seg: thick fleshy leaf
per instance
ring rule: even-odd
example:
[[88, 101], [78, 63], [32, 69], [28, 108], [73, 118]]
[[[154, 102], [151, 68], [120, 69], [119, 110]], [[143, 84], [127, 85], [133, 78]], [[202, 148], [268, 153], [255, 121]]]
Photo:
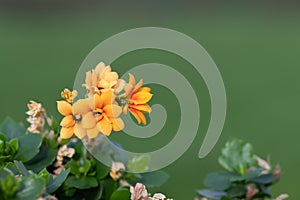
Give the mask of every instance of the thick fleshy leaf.
[[65, 116], [72, 115], [72, 108], [71, 104], [65, 101], [57, 101], [57, 108], [60, 113]]
[[96, 187], [98, 186], [98, 182], [96, 178], [94, 177], [82, 176], [84, 177], [77, 178], [74, 176], [69, 176], [66, 181], [65, 184], [69, 187], [74, 187], [78, 189], [87, 189], [91, 188]]
[[66, 179], [70, 171], [70, 169], [66, 169], [68, 170], [64, 170], [59, 174], [57, 176], [54, 180], [50, 180], [50, 181], [47, 186], [46, 188], [48, 193], [50, 193], [50, 194], [56, 191], [63, 183]]
[[0, 128], [1, 126], [0, 131], [1, 132], [6, 136], [8, 141], [14, 138], [17, 138], [22, 136], [26, 133], [26, 129], [20, 124], [16, 122], [11, 118], [10, 117], [6, 117], [2, 123], [1, 122]]
[[202, 196], [215, 200], [221, 199], [223, 196], [227, 196], [227, 193], [226, 192], [213, 190], [204, 189], [202, 190], [197, 190], [197, 193], [201, 195]]
[[204, 184], [208, 187], [215, 190], [219, 190], [219, 191], [228, 189], [230, 187], [231, 183], [230, 179], [232, 178], [232, 175], [227, 172], [215, 172], [207, 175], [204, 181]]
[[129, 190], [126, 186], [126, 188], [124, 187], [122, 188], [121, 188], [113, 192], [110, 198], [110, 200], [119, 200], [123, 199], [125, 200], [130, 199], [130, 198], [131, 195]]
[[42, 138], [40, 134], [25, 134], [19, 138], [19, 146], [16, 156], [15, 154], [15, 159], [24, 162], [26, 162], [30, 160], [36, 155], [37, 155], [42, 142]]
[[162, 185], [168, 180], [169, 176], [168, 174], [162, 171], [156, 171], [152, 172], [146, 173], [141, 174], [142, 178], [142, 183], [149, 187], [158, 187]]

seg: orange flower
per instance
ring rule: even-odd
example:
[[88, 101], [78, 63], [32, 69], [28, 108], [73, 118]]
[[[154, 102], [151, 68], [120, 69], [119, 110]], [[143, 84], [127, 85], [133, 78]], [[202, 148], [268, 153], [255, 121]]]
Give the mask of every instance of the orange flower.
[[88, 89], [88, 95], [89, 97], [93, 96], [93, 94], [102, 92], [108, 90], [112, 90], [116, 93], [119, 93], [123, 88], [125, 84], [125, 81], [121, 79], [117, 79], [119, 78], [117, 73], [112, 71], [110, 66], [106, 66], [103, 62], [100, 62], [93, 70], [89, 71], [86, 73], [86, 77], [85, 84], [82, 85]]
[[124, 128], [124, 124], [122, 120], [119, 116], [122, 112], [122, 108], [119, 106], [115, 104], [113, 104], [114, 100], [114, 95], [112, 91], [108, 90], [109, 91], [102, 92], [101, 95], [97, 94], [96, 94], [91, 98], [92, 104], [92, 111], [88, 113], [84, 116], [82, 121], [83, 127], [87, 129], [87, 135], [89, 138], [93, 138], [99, 135], [100, 132], [107, 136], [109, 136], [113, 129], [115, 131], [119, 131]]
[[153, 94], [150, 93], [151, 89], [148, 87], [142, 87], [143, 83], [141, 79], [137, 84], [134, 77], [132, 74], [129, 74], [129, 83], [125, 85], [124, 89], [125, 91], [125, 95], [128, 101], [128, 103], [124, 108], [124, 112], [126, 115], [128, 109], [130, 113], [134, 116], [139, 124], [141, 123], [145, 125], [146, 125], [146, 119], [144, 115], [144, 113], [150, 113], [151, 111], [151, 107], [147, 104], [150, 100], [152, 98]]
[[84, 115], [90, 111], [89, 103], [89, 99], [80, 99], [74, 103], [73, 106], [69, 103], [65, 101], [57, 101], [57, 108], [60, 113], [64, 116], [60, 124], [62, 127], [60, 133], [60, 137], [64, 139], [72, 138], [73, 134], [75, 134], [79, 139], [83, 138], [86, 134], [86, 130], [83, 128], [82, 123], [82, 119]]

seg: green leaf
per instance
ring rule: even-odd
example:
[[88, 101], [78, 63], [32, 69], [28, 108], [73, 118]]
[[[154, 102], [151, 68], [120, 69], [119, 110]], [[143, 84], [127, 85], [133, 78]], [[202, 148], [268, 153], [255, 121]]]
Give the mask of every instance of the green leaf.
[[44, 169], [43, 170], [39, 172], [38, 176], [43, 178], [44, 179], [46, 184], [48, 184], [50, 180], [50, 175], [46, 168]]
[[5, 168], [8, 169], [16, 175], [21, 173], [14, 163], [10, 162], [6, 164]]
[[112, 194], [117, 188], [117, 182], [112, 179], [107, 179], [104, 181], [105, 189], [105, 199], [110, 199], [110, 198]]
[[142, 183], [147, 186], [150, 187], [156, 187], [160, 186], [164, 183], [166, 182], [169, 177], [170, 176], [166, 173], [162, 171], [155, 171], [153, 172], [149, 172], [141, 174], [142, 178]]
[[94, 177], [88, 177], [84, 176], [79, 178], [74, 177], [76, 176], [71, 176], [69, 177], [68, 177], [65, 183], [68, 187], [74, 187], [78, 189], [87, 189], [95, 187], [99, 186], [98, 185], [97, 179]]
[[266, 169], [260, 168], [257, 169], [251, 172], [249, 172], [243, 175], [232, 177], [230, 180], [233, 182], [247, 181], [251, 179], [256, 177], [264, 171]]
[[245, 174], [247, 169], [248, 168], [255, 165], [256, 162], [254, 156], [253, 152], [253, 148], [251, 144], [239, 139], [230, 139], [226, 144], [222, 151], [222, 155], [219, 157], [219, 161], [220, 165], [224, 167], [226, 170], [240, 174]]
[[247, 191], [246, 185], [238, 184], [236, 185], [235, 185], [227, 191], [229, 197], [233, 197], [231, 198], [238, 197], [243, 197], [241, 196], [246, 195]]
[[7, 116], [1, 124], [0, 127], [0, 132], [4, 133], [7, 137], [8, 140], [10, 140], [14, 138], [18, 138], [25, 134], [26, 133], [26, 129], [21, 125], [20, 124], [15, 122], [12, 118], [8, 117]]
[[36, 176], [38, 175], [33, 174], [33, 175], [25, 177], [24, 178], [21, 182], [21, 188], [17, 193], [17, 197], [18, 199], [27, 200], [31, 200], [36, 199], [42, 194], [45, 187], [45, 182], [43, 178]]
[[261, 184], [266, 185], [274, 183], [276, 181], [276, 177], [271, 173], [267, 174], [264, 174], [258, 177], [256, 177], [250, 180], [250, 182]]
[[33, 158], [34, 156], [38, 154], [39, 150], [40, 145], [41, 147], [42, 138], [40, 134], [25, 134], [19, 138], [19, 148], [17, 153], [15, 157], [16, 160], [19, 160], [23, 162], [26, 162]]
[[18, 151], [19, 146], [18, 139], [19, 138], [15, 138], [9, 141], [9, 145], [12, 147], [15, 152]]
[[65, 170], [61, 171], [61, 173], [57, 175], [57, 176], [54, 180], [50, 180], [46, 188], [48, 193], [50, 193], [50, 194], [56, 191], [63, 183], [66, 179], [70, 171], [70, 169]]
[[146, 154], [145, 154], [141, 156], [135, 156], [130, 160], [128, 161], [127, 165], [127, 169], [132, 172], [136, 173], [140, 173], [145, 172], [149, 169], [150, 160], [151, 160], [150, 156]]
[[227, 195], [227, 193], [223, 191], [210, 190], [206, 189], [201, 189], [203, 190], [197, 190], [197, 193], [204, 197], [206, 197], [210, 199], [217, 200], [221, 199], [222, 197], [226, 197]]
[[129, 189], [127, 188], [122, 188], [120, 189], [119, 189], [113, 192], [110, 198], [110, 200], [129, 200], [130, 198], [130, 194], [131, 196]]
[[96, 168], [96, 175], [97, 179], [101, 180], [102, 179], [103, 179], [107, 176], [110, 171], [110, 168], [106, 166], [97, 160], [95, 160]]
[[26, 168], [35, 172], [36, 173], [37, 173], [41, 170], [49, 166], [53, 163], [55, 159], [57, 154], [57, 150], [55, 149], [49, 148], [45, 146], [41, 146], [38, 154], [28, 162], [25, 163]]
[[231, 181], [230, 180], [232, 177], [232, 175], [227, 172], [215, 172], [207, 175], [204, 181], [204, 184], [208, 187], [212, 189], [221, 191], [224, 190], [228, 189], [231, 185]]
[[28, 171], [22, 162], [15, 160], [14, 162], [16, 166], [22, 175], [23, 174], [25, 176], [29, 176], [30, 175]]

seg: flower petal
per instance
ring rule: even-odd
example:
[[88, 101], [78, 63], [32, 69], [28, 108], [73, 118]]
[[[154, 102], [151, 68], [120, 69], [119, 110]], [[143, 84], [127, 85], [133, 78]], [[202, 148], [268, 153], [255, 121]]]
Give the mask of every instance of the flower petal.
[[71, 104], [65, 101], [57, 101], [57, 108], [60, 113], [65, 116], [72, 115], [72, 108]]
[[75, 135], [80, 139], [82, 139], [86, 134], [86, 129], [84, 129], [81, 125], [77, 124], [75, 124], [74, 131]]
[[101, 131], [104, 135], [109, 136], [112, 130], [112, 124], [109, 122], [104, 118], [102, 120], [98, 122]]
[[87, 129], [87, 136], [90, 138], [94, 138], [98, 136], [100, 132], [99, 129], [98, 125], [99, 126], [98, 124], [96, 127], [95, 125], [95, 127], [91, 129]]
[[103, 108], [105, 105], [109, 105], [112, 104], [113, 100], [114, 102], [114, 98], [113, 91], [112, 90], [108, 90], [104, 92], [102, 92], [101, 96], [103, 104]]
[[64, 117], [61, 122], [60, 125], [61, 126], [66, 128], [73, 127], [75, 124], [75, 122], [72, 115], [67, 115], [69, 116]]
[[120, 118], [114, 118], [112, 121], [112, 127], [114, 131], [120, 131], [120, 130], [124, 129], [124, 123], [122, 119]]
[[147, 104], [139, 104], [137, 105], [131, 104], [130, 107], [143, 112], [146, 112], [150, 113], [151, 111], [151, 107]]
[[87, 99], [80, 99], [73, 104], [73, 113], [74, 115], [81, 114], [85, 114], [89, 112], [90, 111], [91, 111], [90, 101], [87, 97]]
[[130, 100], [135, 104], [146, 104], [152, 97], [154, 95], [148, 92], [140, 91], [138, 92], [137, 92], [132, 95]]
[[136, 83], [135, 78], [130, 72], [129, 74], [129, 80], [128, 84], [133, 85], [135, 85], [135, 81]]
[[62, 127], [60, 131], [60, 137], [63, 139], [67, 139], [72, 137], [74, 133], [74, 127], [68, 127], [70, 128], [64, 127]]
[[103, 112], [110, 118], [112, 117], [115, 118], [119, 116], [122, 112], [122, 108], [120, 106], [113, 104], [109, 105], [107, 105], [103, 108]]
[[83, 128], [88, 129], [94, 128], [95, 127], [97, 122], [96, 120], [97, 120], [93, 113], [94, 112], [89, 112], [83, 116], [82, 121], [81, 123]]
[[138, 124], [142, 123], [141, 122], [141, 120], [137, 112], [140, 112], [132, 108], [129, 108], [130, 113], [134, 116], [137, 121]]

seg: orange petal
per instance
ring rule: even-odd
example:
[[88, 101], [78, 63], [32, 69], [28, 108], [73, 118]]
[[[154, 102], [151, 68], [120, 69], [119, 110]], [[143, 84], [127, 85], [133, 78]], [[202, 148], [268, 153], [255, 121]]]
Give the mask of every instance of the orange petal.
[[143, 114], [144, 113], [139, 111], [137, 112], [141, 120], [141, 123], [145, 125], [146, 125], [147, 122], [146, 121], [145, 115]]
[[72, 108], [71, 104], [65, 101], [57, 101], [57, 108], [60, 113], [65, 116], [72, 115]]
[[114, 118], [112, 121], [112, 127], [114, 131], [119, 131], [123, 129], [124, 127], [124, 123], [122, 119], [120, 118]]
[[103, 106], [103, 98], [101, 98], [101, 95], [97, 94], [95, 94], [93, 100], [94, 105], [93, 108], [94, 110], [99, 109], [101, 109]]
[[77, 115], [78, 114], [85, 114], [90, 111], [91, 111], [90, 104], [90, 100], [88, 99], [80, 99], [74, 103], [73, 106], [73, 114]]
[[143, 112], [146, 112], [150, 113], [151, 111], [151, 107], [147, 104], [139, 104], [137, 105], [131, 104], [130, 107]]
[[96, 126], [95, 127], [91, 129], [87, 129], [87, 136], [90, 138], [94, 138], [98, 136], [100, 132], [99, 129], [98, 125]]
[[133, 93], [137, 92], [142, 86], [143, 84], [143, 80], [142, 79], [134, 86]]
[[109, 118], [114, 117], [114, 118], [119, 116], [122, 112], [122, 108], [120, 106], [112, 104], [108, 105], [106, 105], [103, 109], [103, 111]]
[[100, 80], [97, 86], [97, 87], [101, 89], [102, 88], [110, 88], [110, 83], [105, 79], [101, 79], [103, 80]]
[[154, 95], [148, 92], [140, 91], [141, 92], [137, 92], [132, 95], [130, 100], [135, 104], [146, 104], [152, 97]]
[[63, 139], [67, 139], [72, 137], [74, 133], [74, 127], [68, 127], [70, 128], [62, 127], [60, 131], [60, 137]]
[[140, 112], [132, 108], [129, 108], [130, 113], [134, 116], [137, 121], [138, 124], [142, 123], [141, 122], [141, 120], [137, 112]]
[[98, 122], [101, 131], [104, 135], [109, 136], [112, 130], [112, 124], [109, 122], [104, 118], [102, 120]]
[[141, 92], [139, 91], [150, 92], [151, 90], [151, 88], [147, 87], [142, 87], [137, 91]]
[[83, 116], [82, 121], [81, 123], [83, 128], [88, 129], [94, 128], [95, 127], [97, 122], [96, 120], [97, 120], [93, 113], [94, 112], [89, 112]]
[[61, 122], [60, 125], [61, 126], [66, 128], [73, 127], [75, 124], [75, 122], [72, 115], [67, 115], [69, 116], [64, 117]]
[[80, 139], [82, 139], [86, 134], [86, 129], [84, 129], [81, 125], [77, 124], [75, 124], [74, 131], [75, 135]]
[[101, 96], [103, 104], [103, 106], [113, 104], [111, 103], [115, 100], [114, 99], [113, 91], [109, 90], [106, 91], [101, 94]]

